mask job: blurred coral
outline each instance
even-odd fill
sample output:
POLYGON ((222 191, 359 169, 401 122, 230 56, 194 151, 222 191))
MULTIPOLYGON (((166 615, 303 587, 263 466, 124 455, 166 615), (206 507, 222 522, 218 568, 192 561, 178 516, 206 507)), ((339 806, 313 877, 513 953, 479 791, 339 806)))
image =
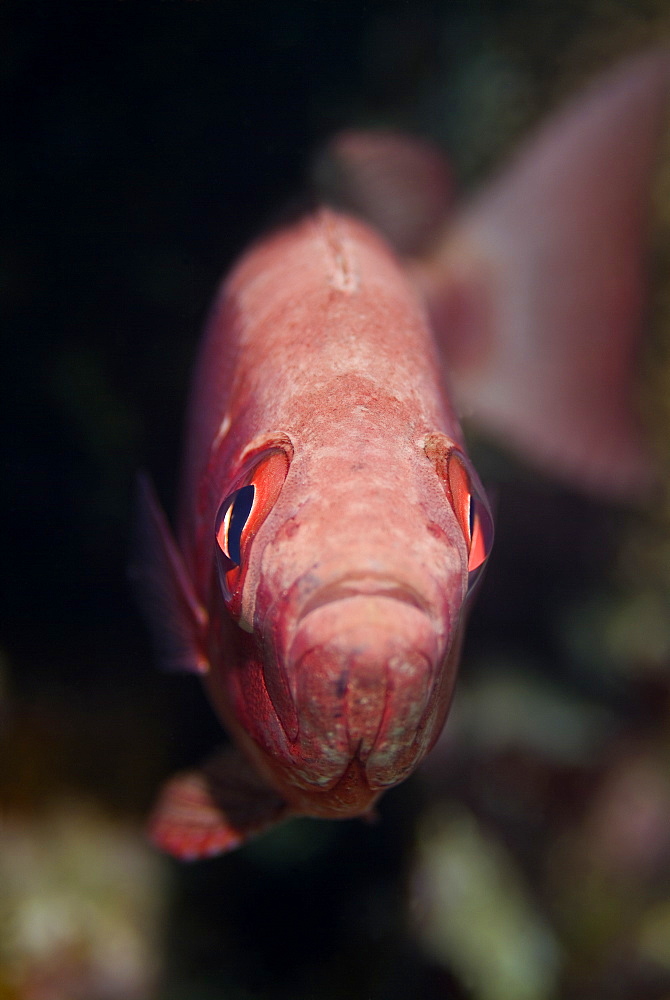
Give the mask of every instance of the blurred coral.
POLYGON ((38 816, 6 815, 0 826, 0 995, 22 1000, 146 1000, 153 995, 161 965, 160 942, 166 899, 166 884, 163 863, 149 848, 132 825, 106 817, 99 808, 83 801, 63 800, 38 816))

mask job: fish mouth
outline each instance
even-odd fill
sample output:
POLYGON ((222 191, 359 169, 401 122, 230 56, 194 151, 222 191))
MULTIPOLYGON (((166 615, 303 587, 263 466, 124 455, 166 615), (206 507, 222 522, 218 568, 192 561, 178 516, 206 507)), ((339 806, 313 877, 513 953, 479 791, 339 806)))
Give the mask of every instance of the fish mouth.
MULTIPOLYGON (((386 667, 381 663, 374 669, 370 663, 364 664, 365 657, 374 659, 375 641, 388 646, 389 617, 398 624, 408 616, 421 623, 420 631, 429 637, 430 654, 426 655, 427 667, 423 672, 433 673, 435 646, 445 640, 445 628, 430 602, 414 587, 396 577, 366 569, 356 574, 351 573, 311 589, 302 601, 288 599, 289 614, 278 614, 276 603, 270 610, 265 640, 264 677, 265 689, 287 740, 286 751, 293 767, 305 741, 316 742, 317 732, 311 718, 311 704, 317 698, 330 713, 337 715, 346 713, 346 691, 361 671, 371 676, 377 668, 379 689, 386 688, 386 667), (339 674, 330 691, 323 673, 336 670, 334 658, 339 662, 339 674), (365 626, 379 620, 380 608, 385 626, 374 635, 365 626), (322 679, 324 688, 317 694, 306 672, 322 679), (309 669, 303 657, 309 652, 309 669)), ((336 773, 326 765, 316 780, 318 784, 336 779, 336 773)), ((341 774, 351 758, 337 753, 341 766, 337 774, 341 774)), ((340 729, 340 720, 328 728, 330 737, 340 729)), ((306 756, 314 760, 318 753, 315 744, 306 756)), ((334 763, 330 748, 322 753, 334 763)), ((365 753, 359 746, 357 754, 365 753)))
POLYGON ((364 576, 324 587, 305 604, 288 652, 287 665, 291 694, 299 722, 297 737, 293 745, 293 779, 302 789, 329 791, 357 760, 360 767, 357 773, 368 793, 397 783, 411 772, 432 743, 432 720, 445 650, 433 621, 419 596, 408 587, 364 576))
POLYGON ((407 604, 430 616, 429 604, 418 592, 406 584, 395 581, 384 576, 367 573, 359 576, 349 576, 320 588, 302 607, 298 620, 298 625, 312 612, 331 603, 358 596, 387 598, 407 604))

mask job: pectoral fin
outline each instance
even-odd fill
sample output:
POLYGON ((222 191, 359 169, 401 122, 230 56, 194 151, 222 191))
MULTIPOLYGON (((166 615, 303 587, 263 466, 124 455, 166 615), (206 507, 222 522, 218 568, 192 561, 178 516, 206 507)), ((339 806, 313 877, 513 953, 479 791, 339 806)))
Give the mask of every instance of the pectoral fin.
POLYGON ((203 673, 209 668, 205 650, 205 632, 207 625, 207 613, 197 597, 180 551, 171 534, 168 523, 148 477, 141 475, 138 479, 135 553, 129 573, 139 604, 146 618, 161 662, 167 668, 203 673))
POLYGON ((266 784, 238 749, 232 746, 219 752, 207 762, 201 770, 187 771, 177 775, 166 784, 150 820, 149 835, 159 848, 183 860, 195 860, 227 852, 238 847, 253 836, 288 817, 290 809, 274 790, 266 784))

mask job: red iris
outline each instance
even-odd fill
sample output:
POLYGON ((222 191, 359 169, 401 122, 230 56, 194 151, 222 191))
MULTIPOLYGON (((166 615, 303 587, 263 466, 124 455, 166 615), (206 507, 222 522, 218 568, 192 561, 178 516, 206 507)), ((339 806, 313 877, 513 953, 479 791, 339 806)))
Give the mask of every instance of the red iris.
POLYGON ((242 592, 248 561, 250 547, 258 531, 278 498, 288 470, 289 462, 287 455, 282 449, 264 453, 238 481, 235 488, 221 504, 215 522, 215 533, 217 545, 217 566, 226 604, 234 617, 238 618, 240 613, 242 592))

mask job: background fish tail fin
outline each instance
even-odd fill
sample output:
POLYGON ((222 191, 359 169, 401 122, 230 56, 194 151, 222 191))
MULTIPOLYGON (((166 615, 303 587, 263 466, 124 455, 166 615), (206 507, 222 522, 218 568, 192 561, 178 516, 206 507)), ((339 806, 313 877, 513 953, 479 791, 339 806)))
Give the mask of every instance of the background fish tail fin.
POLYGON ((166 518, 147 475, 141 474, 138 478, 134 551, 129 574, 138 603, 148 623, 160 661, 167 669, 205 672, 208 668, 203 639, 207 618, 206 612, 198 600, 180 551, 172 535, 166 518))
POLYGON ((551 472, 598 493, 642 494, 653 476, 650 458, 636 409, 637 358, 647 299, 647 258, 653 176, 668 106, 670 51, 657 49, 629 60, 601 78, 547 122, 498 177, 461 214, 433 252, 416 265, 416 278, 425 290, 460 409, 521 454, 551 472))

